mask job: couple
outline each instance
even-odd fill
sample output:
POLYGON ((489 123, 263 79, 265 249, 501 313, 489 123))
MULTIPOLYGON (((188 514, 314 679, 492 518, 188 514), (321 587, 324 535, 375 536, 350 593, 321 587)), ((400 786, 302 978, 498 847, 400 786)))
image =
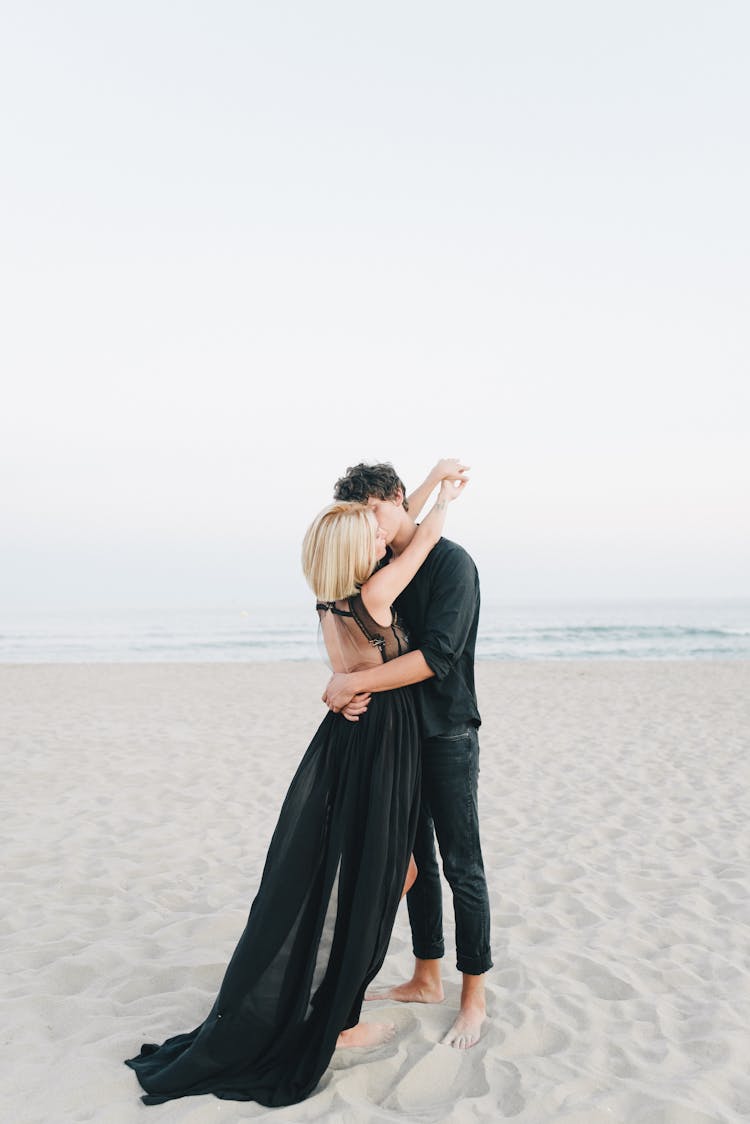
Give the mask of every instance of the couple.
POLYGON ((459 461, 441 461, 410 498, 391 465, 357 465, 336 483, 335 500, 310 526, 303 544, 303 570, 316 596, 323 637, 334 674, 324 696, 330 710, 311 741, 287 792, 268 852, 259 890, 211 1011, 200 1027, 156 1045, 147 1044, 127 1064, 135 1070, 149 1105, 201 1093, 277 1106, 299 1102, 314 1090, 337 1047, 378 1045, 393 1036, 394 1025, 358 1021, 365 993, 385 958, 399 900, 407 890, 416 964, 413 980, 381 995, 401 1001, 439 1002, 443 998, 439 962, 443 954, 441 888, 434 846, 435 832, 454 899, 459 970, 463 972, 461 1012, 443 1041, 462 1049, 477 1042, 484 1017, 484 973, 490 968, 489 907, 477 827, 478 715, 473 683, 473 655, 479 604, 477 571, 465 551, 441 537, 449 503, 462 493, 467 479, 459 461), (439 483, 438 497, 418 527, 407 509, 416 515, 439 483))

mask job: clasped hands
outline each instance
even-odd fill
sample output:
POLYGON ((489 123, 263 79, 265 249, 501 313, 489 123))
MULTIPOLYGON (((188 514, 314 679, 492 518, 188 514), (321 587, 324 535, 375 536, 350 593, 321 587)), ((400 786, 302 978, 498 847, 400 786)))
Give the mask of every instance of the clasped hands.
POLYGON ((351 685, 352 676, 344 673, 334 673, 328 683, 322 695, 322 700, 333 712, 340 713, 349 721, 358 721, 360 716, 366 712, 371 698, 371 692, 355 693, 351 685))

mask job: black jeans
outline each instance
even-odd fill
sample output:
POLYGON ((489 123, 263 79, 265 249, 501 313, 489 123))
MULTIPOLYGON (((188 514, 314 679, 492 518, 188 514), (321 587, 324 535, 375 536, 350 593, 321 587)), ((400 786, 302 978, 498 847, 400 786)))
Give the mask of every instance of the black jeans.
POLYGON ((470 974, 482 974, 492 967, 490 948, 490 909, 479 835, 477 788, 479 768, 479 744, 476 726, 468 725, 422 742, 422 777, 421 806, 414 848, 418 876, 407 897, 414 955, 420 959, 435 959, 444 956, 441 882, 435 849, 435 835, 438 842, 444 873, 453 893, 458 971, 470 974))

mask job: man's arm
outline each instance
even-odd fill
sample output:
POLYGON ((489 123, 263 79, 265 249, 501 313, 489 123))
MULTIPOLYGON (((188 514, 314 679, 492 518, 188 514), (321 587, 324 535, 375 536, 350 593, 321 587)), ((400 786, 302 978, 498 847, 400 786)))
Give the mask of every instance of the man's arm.
POLYGON ((476 567, 468 554, 459 548, 442 557, 433 569, 431 576, 430 599, 424 623, 419 635, 419 644, 423 657, 437 679, 441 680, 449 674, 464 648, 473 625, 479 601, 479 588, 476 567))
POLYGON ((420 682, 435 675, 418 649, 387 662, 379 666, 346 674, 340 673, 334 674, 328 683, 322 697, 331 710, 337 712, 347 705, 354 696, 363 693, 385 691, 420 682))

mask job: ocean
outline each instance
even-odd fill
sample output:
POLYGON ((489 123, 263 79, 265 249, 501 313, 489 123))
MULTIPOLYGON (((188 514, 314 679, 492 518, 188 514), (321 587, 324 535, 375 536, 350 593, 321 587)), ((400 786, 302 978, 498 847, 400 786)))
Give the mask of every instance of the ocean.
MULTIPOLYGON (((19 611, 0 614, 0 662, 158 662, 323 660, 316 614, 312 606, 266 605, 228 608, 43 612, 19 611)), ((589 602, 488 604, 482 606, 476 658, 480 660, 630 659, 750 659, 750 604, 750 600, 589 602)))

